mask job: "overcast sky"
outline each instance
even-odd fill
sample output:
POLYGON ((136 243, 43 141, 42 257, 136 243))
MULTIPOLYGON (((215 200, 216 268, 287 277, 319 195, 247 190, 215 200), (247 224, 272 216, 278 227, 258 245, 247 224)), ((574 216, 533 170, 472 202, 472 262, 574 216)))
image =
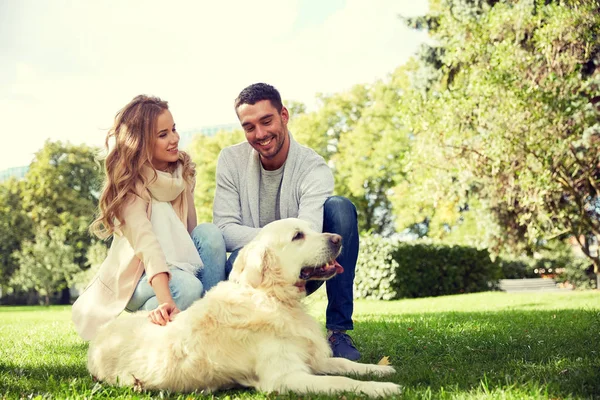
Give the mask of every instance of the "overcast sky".
POLYGON ((0 148, 0 170, 28 164, 47 139, 101 145, 117 111, 136 95, 142 93, 156 95, 168 101, 179 130, 185 132, 204 126, 237 122, 232 104, 239 91, 251 83, 266 82, 278 87, 284 100, 302 101, 313 109, 316 93, 337 93, 359 83, 369 83, 386 76, 410 57, 426 36, 406 28, 398 18, 399 13, 406 16, 423 15, 427 10, 427 0, 280 0, 158 1, 0 0, 0 111, 4 141, 0 148))

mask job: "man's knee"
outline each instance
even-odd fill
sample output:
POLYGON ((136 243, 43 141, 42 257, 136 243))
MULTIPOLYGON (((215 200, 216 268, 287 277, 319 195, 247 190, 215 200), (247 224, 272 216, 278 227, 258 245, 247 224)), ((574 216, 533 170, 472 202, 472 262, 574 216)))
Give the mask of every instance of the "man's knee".
POLYGON ((225 275, 226 279, 229 279, 229 276, 233 268, 233 266, 241 249, 242 248, 235 250, 229 255, 229 256, 226 262, 225 269, 225 275))
POLYGON ((215 225, 211 223, 202 223, 195 227, 191 234, 193 240, 197 247, 201 246, 210 246, 211 248, 218 249, 224 248, 225 246, 223 235, 220 229, 215 225))
POLYGON ((355 205, 347 198, 342 196, 331 196, 325 201, 324 205, 324 209, 326 213, 338 214, 351 215, 355 217, 357 213, 355 205))
POLYGON ((346 197, 338 196, 331 196, 325 201, 324 208, 324 230, 328 227, 335 227, 337 230, 341 229, 345 231, 350 230, 357 230, 357 213, 355 205, 346 197))

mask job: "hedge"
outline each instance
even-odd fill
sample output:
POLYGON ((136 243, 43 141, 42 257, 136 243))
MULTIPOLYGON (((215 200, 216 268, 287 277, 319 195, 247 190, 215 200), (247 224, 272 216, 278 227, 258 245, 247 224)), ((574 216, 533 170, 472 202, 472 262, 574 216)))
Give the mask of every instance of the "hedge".
POLYGON ((400 242, 396 240, 377 236, 363 235, 361 239, 361 245, 354 284, 355 288, 355 297, 361 298, 391 300, 396 299, 434 296, 485 291, 496 287, 501 274, 499 265, 491 260, 488 251, 465 246, 448 246, 436 244, 417 244, 400 242))

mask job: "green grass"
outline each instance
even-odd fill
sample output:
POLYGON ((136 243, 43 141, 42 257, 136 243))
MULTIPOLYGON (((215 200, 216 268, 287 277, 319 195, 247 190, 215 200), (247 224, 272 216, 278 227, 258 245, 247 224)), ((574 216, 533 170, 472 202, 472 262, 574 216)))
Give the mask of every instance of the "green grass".
MULTIPOLYGON (((405 399, 445 399, 600 398, 600 291, 536 294, 485 293, 387 302, 357 301, 355 305, 355 328, 352 335, 363 355, 361 362, 376 362, 383 356, 389 356, 398 372, 387 379, 403 385, 405 399)), ((202 394, 191 395, 163 392, 136 393, 131 389, 113 387, 93 382, 85 367, 87 345, 76 336, 70 321, 70 307, 0 307, 0 398, 213 398, 202 394)), ((295 399, 294 395, 266 395, 247 390, 217 393, 214 398, 271 399, 278 398, 295 399)), ((312 314, 324 321, 324 300, 318 295, 308 301, 312 314)), ((306 398, 323 399, 327 396, 302 396, 306 398)), ((361 397, 347 393, 346 399, 361 397)))

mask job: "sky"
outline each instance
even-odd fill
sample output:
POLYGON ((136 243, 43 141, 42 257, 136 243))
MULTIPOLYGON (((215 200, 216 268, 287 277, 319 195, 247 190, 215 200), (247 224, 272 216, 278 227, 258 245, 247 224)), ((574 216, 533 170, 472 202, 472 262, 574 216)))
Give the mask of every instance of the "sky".
POLYGON ((47 140, 102 146, 117 111, 138 94, 151 94, 168 101, 179 131, 186 132, 206 126, 235 123, 237 119, 233 107, 233 100, 244 87, 256 82, 265 82, 275 86, 285 100, 304 102, 310 110, 317 108, 316 95, 339 93, 357 84, 371 83, 385 78, 397 67, 405 63, 426 38, 426 34, 407 29, 398 17, 422 15, 427 12, 427 0, 222 0, 216 1, 92 0, 0 0, 0 114, 4 141, 0 146, 0 169, 28 165, 47 140))

